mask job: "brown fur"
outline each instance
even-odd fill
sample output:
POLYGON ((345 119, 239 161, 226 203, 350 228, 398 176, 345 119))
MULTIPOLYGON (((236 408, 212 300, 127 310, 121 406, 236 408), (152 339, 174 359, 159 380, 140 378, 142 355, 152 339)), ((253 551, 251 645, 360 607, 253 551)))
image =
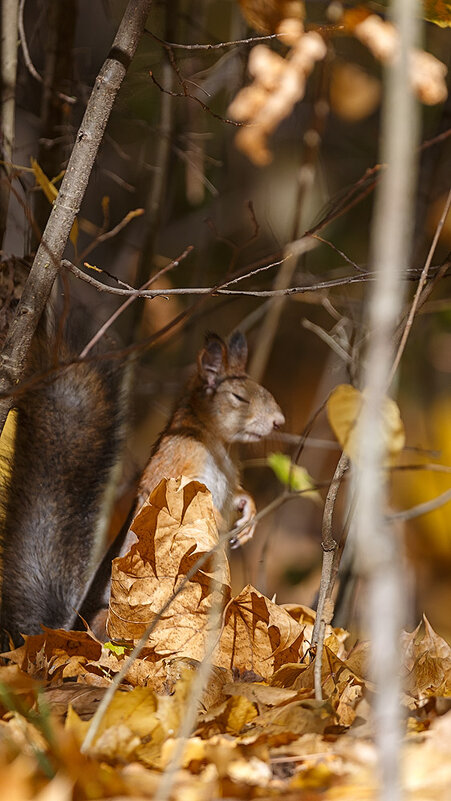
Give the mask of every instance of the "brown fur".
MULTIPOLYGON (((162 478, 176 477, 181 475, 201 481, 210 489, 223 531, 228 530, 252 517, 255 510, 253 499, 241 489, 235 443, 257 441, 267 436, 284 423, 282 412, 271 394, 246 374, 247 346, 243 335, 235 333, 226 345, 216 334, 207 335, 205 346, 199 353, 197 371, 187 386, 181 401, 156 445, 140 482, 138 503, 142 503, 162 478)), ((242 532, 241 541, 245 541, 254 531, 250 526, 242 532)))

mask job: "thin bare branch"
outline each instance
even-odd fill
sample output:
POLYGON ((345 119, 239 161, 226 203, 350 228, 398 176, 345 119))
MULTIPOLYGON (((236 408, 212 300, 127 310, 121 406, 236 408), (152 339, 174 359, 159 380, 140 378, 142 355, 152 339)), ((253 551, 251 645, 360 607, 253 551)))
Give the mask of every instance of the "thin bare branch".
POLYGON ((393 364, 389 379, 389 384, 391 384, 400 362, 418 307, 422 292, 427 280, 430 267, 440 236, 451 206, 451 190, 450 188, 442 214, 436 228, 433 240, 426 259, 420 278, 410 309, 398 349, 393 364))
POLYGON ((439 508, 450 501, 451 501, 451 488, 432 500, 419 504, 406 510, 395 513, 389 516, 389 521, 402 520, 409 520, 423 515, 433 511, 439 508))
POLYGON ((334 559, 337 543, 332 536, 332 530, 333 514, 338 493, 342 479, 349 466, 349 459, 346 454, 342 452, 328 491, 324 508, 322 527, 322 540, 323 558, 319 594, 316 616, 312 637, 312 644, 317 646, 314 671, 315 695, 316 700, 322 700, 322 661, 326 624, 333 618, 333 605, 327 607, 327 601, 331 601, 331 582, 334 559), (327 608, 327 615, 324 614, 327 608))
POLYGON ((272 34, 247 38, 212 44, 211 43, 203 44, 187 44, 168 42, 160 38, 150 31, 146 30, 146 33, 150 34, 153 38, 165 47, 193 51, 205 50, 204 51, 225 49, 226 48, 236 46, 252 45, 258 42, 279 39, 284 35, 282 34, 272 34))
POLYGON ((305 317, 302 321, 302 326, 306 329, 311 331, 317 335, 323 341, 347 364, 352 363, 352 357, 327 331, 320 326, 307 319, 305 317))
MULTIPOLYGON (((18 25, 20 37, 20 40, 24 61, 27 68, 32 77, 40 83, 43 83, 43 79, 36 69, 32 61, 28 48, 24 24, 24 14, 25 0, 20 0, 18 25)), ((56 92, 58 97, 69 104, 73 104, 76 102, 76 98, 61 92, 56 92)))
POLYGON ((65 258, 60 264, 78 278, 99 290, 110 294, 148 298, 177 296, 184 295, 223 295, 253 297, 259 298, 288 296, 310 292, 366 281, 375 281, 375 273, 368 273, 364 275, 353 275, 309 285, 270 290, 231 290, 226 288, 221 284, 215 287, 172 287, 150 290, 129 289, 109 286, 95 279, 81 270, 65 258))
POLYGON ((177 92, 164 88, 156 79, 152 71, 149 71, 149 75, 153 82, 161 92, 166 93, 174 97, 185 97, 195 101, 209 114, 220 121, 236 127, 241 127, 246 124, 222 116, 216 113, 199 98, 198 97, 187 92, 177 92))
MULTIPOLYGON (((130 305, 137 298, 137 294, 133 294, 116 310, 100 328, 84 348, 80 354, 80 359, 84 359, 97 342, 99 341, 110 327, 118 318, 130 305)), ((171 262, 160 270, 141 286, 140 291, 147 288, 169 271, 180 264, 194 248, 190 245, 179 257, 171 262)))
POLYGON ((128 212, 118 224, 111 229, 100 234, 91 242, 79 256, 79 259, 82 263, 92 251, 100 244, 115 237, 121 231, 134 219, 144 214, 144 208, 137 208, 128 212))
POLYGON ((357 271, 361 272, 365 272, 366 270, 357 264, 353 261, 341 250, 330 241, 323 238, 316 234, 312 234, 313 238, 314 238, 323 243, 326 244, 337 253, 349 264, 354 267, 357 271))

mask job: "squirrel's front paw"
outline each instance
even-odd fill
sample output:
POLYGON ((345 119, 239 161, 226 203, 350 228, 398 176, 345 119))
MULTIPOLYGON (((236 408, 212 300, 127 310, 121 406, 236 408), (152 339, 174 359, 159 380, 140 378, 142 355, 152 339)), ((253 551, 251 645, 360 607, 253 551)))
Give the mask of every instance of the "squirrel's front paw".
POLYGON ((255 522, 253 522, 256 512, 256 508, 254 500, 250 494, 243 491, 235 496, 234 503, 235 509, 238 515, 235 525, 234 531, 231 536, 229 542, 231 548, 237 548, 252 538, 255 530, 255 522))

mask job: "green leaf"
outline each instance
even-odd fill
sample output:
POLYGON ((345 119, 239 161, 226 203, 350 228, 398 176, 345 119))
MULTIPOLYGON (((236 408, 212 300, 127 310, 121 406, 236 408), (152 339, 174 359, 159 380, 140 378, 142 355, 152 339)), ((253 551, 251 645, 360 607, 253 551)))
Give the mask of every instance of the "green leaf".
POLYGON ((109 642, 107 642, 103 644, 105 648, 113 653, 117 656, 123 656, 126 652, 127 649, 123 646, 120 646, 112 643, 108 641, 109 642))
POLYGON ((315 485, 314 481, 305 468, 295 464, 291 461, 290 457, 280 452, 275 452, 268 455, 266 460, 267 464, 273 471, 280 482, 292 490, 303 493, 304 497, 308 497, 315 502, 321 504, 322 501, 320 493, 314 489, 315 485))

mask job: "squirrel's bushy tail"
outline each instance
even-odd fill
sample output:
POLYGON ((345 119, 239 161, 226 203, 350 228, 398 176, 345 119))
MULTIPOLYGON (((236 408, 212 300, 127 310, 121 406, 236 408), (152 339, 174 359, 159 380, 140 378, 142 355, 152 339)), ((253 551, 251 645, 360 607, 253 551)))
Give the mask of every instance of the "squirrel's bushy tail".
POLYGON ((1 625, 4 637, 6 632, 17 645, 21 640, 21 634, 39 634, 41 625, 70 628, 73 624, 88 582, 104 550, 115 484, 114 477, 125 433, 123 380, 119 369, 101 358, 81 363, 70 363, 72 356, 65 346, 55 355, 55 342, 50 343, 48 332, 38 334, 31 354, 26 391, 17 395, 17 426, 9 479, 4 485, 2 504, 2 580, 1 625))

